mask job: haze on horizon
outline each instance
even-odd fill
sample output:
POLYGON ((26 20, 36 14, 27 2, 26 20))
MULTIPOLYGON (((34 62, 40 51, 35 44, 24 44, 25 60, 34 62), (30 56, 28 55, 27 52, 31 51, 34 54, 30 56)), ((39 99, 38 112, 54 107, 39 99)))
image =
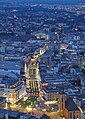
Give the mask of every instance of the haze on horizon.
POLYGON ((14 1, 10 0, 3 0, 5 1, 1 0, 0 1, 1 2, 5 3, 8 2, 21 2, 34 3, 47 3, 51 4, 49 3, 54 4, 69 4, 67 5, 74 4, 85 4, 85 0, 12 0, 14 1))

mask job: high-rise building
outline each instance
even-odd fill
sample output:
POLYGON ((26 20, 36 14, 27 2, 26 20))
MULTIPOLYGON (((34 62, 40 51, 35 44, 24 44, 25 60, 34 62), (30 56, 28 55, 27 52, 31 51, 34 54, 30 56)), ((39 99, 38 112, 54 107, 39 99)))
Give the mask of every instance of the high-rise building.
POLYGON ((39 96, 39 80, 38 76, 39 78, 38 74, 39 76, 38 62, 33 62, 28 66, 27 70, 27 74, 28 74, 26 81, 27 87, 29 90, 30 95, 33 96, 39 96))

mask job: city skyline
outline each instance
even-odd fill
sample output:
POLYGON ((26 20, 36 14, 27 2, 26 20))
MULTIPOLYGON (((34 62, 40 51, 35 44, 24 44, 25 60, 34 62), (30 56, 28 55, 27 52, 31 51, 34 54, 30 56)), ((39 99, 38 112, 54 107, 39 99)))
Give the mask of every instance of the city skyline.
POLYGON ((17 0, 13 1, 9 0, 0 1, 0 119, 85 119, 85 4, 78 0, 67 1, 67 0, 51 0, 48 1, 44 0, 43 1, 39 0, 17 0))

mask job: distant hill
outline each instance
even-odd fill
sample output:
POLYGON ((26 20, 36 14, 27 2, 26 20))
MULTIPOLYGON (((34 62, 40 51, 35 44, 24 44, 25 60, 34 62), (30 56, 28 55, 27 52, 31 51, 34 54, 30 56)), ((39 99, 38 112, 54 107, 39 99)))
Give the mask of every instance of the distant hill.
POLYGON ((0 0, 0 2, 4 2, 2 3, 7 2, 22 2, 35 3, 45 3, 58 4, 70 4, 68 5, 73 4, 79 4, 84 3, 85 5, 85 0, 0 0))

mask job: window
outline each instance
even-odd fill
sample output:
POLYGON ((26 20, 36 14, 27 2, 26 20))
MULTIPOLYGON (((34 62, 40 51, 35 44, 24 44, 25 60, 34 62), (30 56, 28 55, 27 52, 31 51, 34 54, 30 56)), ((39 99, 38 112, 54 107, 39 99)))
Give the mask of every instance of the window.
POLYGON ((74 110, 73 115, 73 119, 75 119, 76 112, 74 110))
POLYGON ((62 105, 62 110, 63 108, 63 103, 62 105))
POLYGON ((70 112, 70 119, 72 118, 72 112, 70 112))
POLYGON ((36 75, 36 69, 33 69, 33 74, 36 75))
POLYGON ((63 96, 62 98, 62 103, 63 101, 63 96))

